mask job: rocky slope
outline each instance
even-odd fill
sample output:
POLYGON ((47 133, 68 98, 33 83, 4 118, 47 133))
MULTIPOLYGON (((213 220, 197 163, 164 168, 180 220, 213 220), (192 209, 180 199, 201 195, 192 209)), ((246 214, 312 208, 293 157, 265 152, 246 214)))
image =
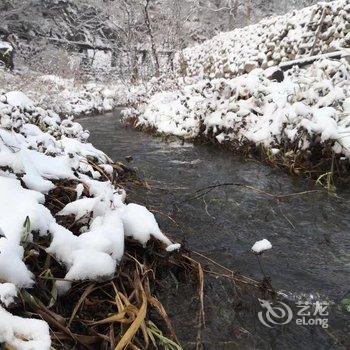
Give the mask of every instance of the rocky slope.
POLYGON ((285 16, 271 18, 254 25, 222 34, 198 46, 184 50, 179 56, 178 74, 184 78, 177 78, 178 88, 149 95, 149 100, 140 100, 135 109, 125 110, 125 115, 139 127, 192 139, 210 140, 215 143, 224 144, 235 152, 258 155, 272 164, 278 164, 288 168, 294 173, 309 172, 320 175, 327 173, 348 174, 349 166, 349 89, 350 66, 346 59, 329 60, 324 58, 304 67, 295 66, 284 72, 277 65, 289 60, 326 52, 343 47, 349 47, 349 27, 350 5, 348 1, 338 0, 327 5, 323 3, 285 16))
POLYGON ((309 7, 299 11, 295 11, 279 17, 272 17, 250 26, 237 29, 228 33, 223 33, 202 44, 183 50, 177 57, 177 71, 184 76, 197 76, 201 78, 230 78, 244 73, 248 73, 254 69, 260 67, 264 69, 285 62, 308 56, 331 52, 350 47, 350 4, 348 0, 331 2, 328 6, 323 3, 309 7))

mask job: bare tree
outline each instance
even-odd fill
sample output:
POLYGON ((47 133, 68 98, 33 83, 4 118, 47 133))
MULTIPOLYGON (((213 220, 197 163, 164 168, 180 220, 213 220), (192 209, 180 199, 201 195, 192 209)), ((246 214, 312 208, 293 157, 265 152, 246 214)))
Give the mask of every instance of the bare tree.
POLYGON ((152 29, 151 24, 150 18, 149 11, 150 0, 145 0, 144 10, 145 16, 145 22, 147 30, 147 33, 150 39, 152 55, 153 55, 154 62, 155 66, 155 70, 156 76, 160 76, 160 69, 159 60, 156 47, 155 40, 152 29))

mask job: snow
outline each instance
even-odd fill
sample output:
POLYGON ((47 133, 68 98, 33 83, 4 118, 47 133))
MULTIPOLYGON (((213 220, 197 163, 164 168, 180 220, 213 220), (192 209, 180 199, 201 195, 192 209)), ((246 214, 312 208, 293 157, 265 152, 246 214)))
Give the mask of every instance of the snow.
POLYGON ((329 59, 335 51, 347 53, 350 43, 346 24, 350 17, 350 4, 345 0, 338 0, 328 3, 320 3, 310 7, 281 16, 272 17, 250 26, 236 29, 231 32, 220 34, 198 45, 184 49, 176 58, 177 75, 171 82, 156 78, 152 83, 159 86, 151 88, 151 83, 145 93, 135 93, 134 106, 123 111, 124 118, 132 121, 136 127, 144 128, 189 139, 204 138, 222 144, 228 144, 238 150, 251 145, 261 146, 272 156, 281 156, 290 150, 302 153, 308 158, 313 149, 331 147, 340 159, 350 159, 350 116, 349 87, 350 71, 349 60, 344 59, 336 60, 329 59), (313 64, 301 68, 294 66, 285 73, 279 67, 299 59, 310 59, 310 55, 319 58, 313 64), (322 29, 315 45, 315 36, 324 11, 328 15, 324 18, 322 29), (322 59, 320 54, 324 54, 326 58, 322 59))
MULTIPOLYGON (((71 79, 64 79, 59 76, 41 76, 39 80, 50 83, 50 90, 37 97, 37 102, 47 108, 52 106, 57 113, 64 115, 73 115, 78 116, 111 111, 119 105, 125 104, 128 96, 127 89, 124 83, 117 81, 109 85, 93 82, 82 84, 71 79)), ((102 60, 94 60, 94 68, 102 68, 106 63, 102 60)), ((105 58, 109 59, 109 56, 105 58)))
POLYGON ((263 252, 272 248, 272 244, 266 239, 262 239, 264 240, 257 241, 251 248, 254 253, 259 254, 263 252))
POLYGON ((248 144, 261 145, 270 150, 273 156, 289 148, 303 152, 311 149, 318 143, 323 147, 330 143, 335 152, 349 159, 350 154, 350 139, 349 106, 350 86, 348 82, 350 78, 350 67, 346 60, 334 61, 329 59, 318 61, 306 68, 294 67, 284 73, 284 81, 270 81, 271 69, 256 69, 247 74, 230 79, 201 80, 194 84, 183 86, 176 90, 156 93, 147 102, 139 103, 136 108, 125 111, 124 116, 137 118, 136 126, 154 129, 161 133, 170 134, 190 139, 202 137, 211 139, 215 138, 218 143, 231 143, 238 149, 248 144))
MULTIPOLYGON (((163 242, 165 247, 173 244, 161 231, 153 215, 144 207, 133 203, 125 204, 126 193, 124 189, 117 188, 89 163, 92 158, 108 174, 113 173, 112 161, 109 157, 87 142, 88 133, 71 118, 62 120, 55 112, 35 106, 26 96, 17 92, 0 93, 0 175, 0 281, 0 301, 6 307, 15 301, 16 288, 28 288, 34 285, 35 277, 23 261, 25 254, 25 243, 35 241, 37 236, 47 236, 51 241, 47 251, 55 257, 66 269, 65 278, 55 282, 59 296, 68 292, 72 281, 87 280, 99 280, 113 277, 117 265, 123 257, 125 237, 131 236, 145 246, 151 236, 163 242), (46 206, 46 195, 54 196, 58 181, 72 181, 76 194, 76 199, 66 205, 54 216, 46 206), (56 217, 72 215, 82 224, 81 234, 77 235, 56 221, 56 217)), ((50 343, 47 322, 13 316, 4 309, 0 307, 0 340, 20 349, 49 349, 50 343)))
POLYGON ((120 209, 121 217, 126 235, 130 236, 145 245, 148 240, 149 240, 151 235, 157 239, 163 242, 168 245, 172 245, 171 241, 161 232, 153 214, 146 208, 142 206, 135 204, 131 203, 120 209))
MULTIPOLYGON (((320 4, 282 16, 270 18, 255 25, 221 34, 199 45, 184 50, 176 59, 177 77, 159 77, 139 86, 131 86, 127 90, 123 84, 106 85, 93 82, 78 84, 72 79, 65 79, 52 75, 36 78, 36 85, 45 91, 28 96, 20 91, 0 92, 0 277, 0 341, 20 349, 50 349, 50 338, 47 322, 34 319, 25 319, 11 314, 4 309, 16 301, 17 289, 33 287, 36 278, 24 262, 26 242, 35 241, 38 234, 51 240, 47 250, 66 270, 64 278, 55 282, 58 295, 66 295, 74 281, 107 279, 113 277, 117 266, 123 257, 125 237, 131 237, 145 246, 152 237, 164 243, 166 251, 173 252, 181 248, 180 244, 171 242, 161 230, 153 214, 145 207, 133 203, 125 204, 126 194, 123 189, 114 187, 105 175, 113 175, 112 159, 86 141, 90 134, 69 116, 113 110, 118 105, 127 103, 136 107, 124 110, 124 116, 134 118, 137 126, 151 128, 163 133, 191 139, 204 137, 221 144, 229 143, 237 148, 252 144, 266 148, 271 156, 283 155, 289 147, 296 151, 310 153, 313 147, 330 145, 340 158, 348 161, 350 157, 350 69, 348 60, 323 59, 303 68, 293 67, 282 74, 278 67, 286 62, 349 47, 348 29, 345 23, 349 21, 350 6, 346 0, 337 0, 328 5, 320 4), (59 181, 70 181, 76 193, 73 201, 61 207, 55 216, 45 205, 46 196, 52 194, 59 181), (57 217, 72 216, 83 225, 78 235, 57 222, 57 217), (325 7, 328 12, 324 23, 326 28, 312 50, 317 27, 309 24, 312 12, 315 24, 319 22, 325 7), (90 159, 95 159, 103 173, 92 167, 90 159), (181 72, 181 59, 186 61, 186 72, 181 72), (68 116, 62 120, 58 114, 68 116)), ((253 244, 252 251, 258 254, 273 247, 266 238, 253 244)), ((96 61, 97 66, 109 58, 103 54, 96 61)))
POLYGON ((5 53, 9 53, 9 52, 13 51, 13 49, 12 45, 8 42, 0 41, 0 49, 1 51, 5 51, 5 53))
POLYGON ((94 249, 105 253, 118 261, 121 260, 124 250, 124 227, 118 211, 114 210, 108 215, 98 216, 93 220, 90 226, 90 230, 80 235, 78 239, 78 243, 81 247, 94 249))
POLYGON ((344 112, 349 113, 350 113, 350 97, 346 98, 343 102, 343 106, 344 112))
POLYGON ((19 287, 30 287, 34 284, 33 280, 33 276, 31 272, 27 268, 22 259, 23 259, 24 251, 23 247, 3 237, 0 240, 0 262, 1 266, 0 273, 0 279, 3 281, 7 281, 15 284, 19 287))
POLYGON ((53 235, 53 240, 47 251, 56 255, 57 259, 61 261, 67 266, 68 270, 66 277, 68 280, 87 279, 93 279, 97 277, 108 277, 112 275, 115 269, 116 263, 121 260, 124 252, 124 232, 121 220, 117 212, 113 213, 103 217, 99 216, 94 219, 88 231, 83 233, 78 237, 72 235, 70 231, 54 223, 50 228, 53 235), (82 262, 85 261, 84 255, 90 260, 92 264, 96 264, 95 268, 87 269, 82 262))
POLYGON ((177 251, 181 248, 181 244, 177 243, 169 245, 166 249, 166 251, 170 252, 177 251))
POLYGON ((347 24, 349 20, 350 5, 348 0, 338 0, 327 3, 322 2, 310 7, 288 13, 282 16, 273 16, 257 23, 243 28, 238 28, 230 32, 222 33, 198 45, 187 48, 176 55, 175 63, 179 75, 183 75, 183 67, 185 62, 187 76, 197 79, 231 78, 251 71, 255 68, 266 68, 281 65, 289 61, 323 53, 329 53, 339 49, 349 47, 347 24), (316 33, 324 10, 327 14, 323 21, 323 30, 319 33, 317 42, 314 46, 316 33))
POLYGON ((75 219, 78 220, 87 215, 88 214, 93 213, 95 207, 97 207, 98 203, 100 200, 99 196, 94 198, 85 198, 79 199, 66 205, 58 214, 59 215, 68 215, 72 214, 75 215, 75 219))
POLYGON ((11 283, 0 283, 0 300, 2 304, 6 307, 7 307, 14 302, 14 300, 17 295, 17 290, 15 285, 11 283))
POLYGON ((65 278, 68 280, 79 280, 90 279, 105 278, 112 277, 115 270, 116 262, 112 257, 105 253, 99 252, 94 249, 78 249, 73 252, 71 256, 72 260, 72 266, 67 273, 65 278))
POLYGON ((4 95, 6 96, 7 102, 10 106, 25 108, 29 108, 33 106, 33 102, 23 93, 19 91, 11 91, 4 95))
MULTIPOLYGON (((55 75, 47 75, 27 69, 23 69, 20 74, 9 71, 1 71, 1 85, 0 89, 4 89, 10 92, 10 95, 17 95, 14 99, 15 103, 19 103, 19 94, 24 93, 27 97, 26 106, 31 105, 39 106, 46 110, 52 110, 62 116, 81 116, 107 112, 114 110, 116 107, 127 104, 128 100, 132 98, 130 89, 144 90, 144 86, 136 87, 130 87, 125 81, 117 80, 117 77, 110 82, 99 83, 94 81, 90 81, 86 83, 82 83, 80 79, 68 79, 55 75), (27 84, 22 84, 24 80, 27 84)), ((0 99, 0 108, 2 102, 7 101, 3 94, 4 101, 0 99)))
POLYGON ((46 322, 41 320, 24 318, 13 315, 0 306, 0 342, 5 343, 16 349, 25 350, 46 350, 50 349, 51 341, 49 334, 49 328, 46 322))
POLYGON ((88 49, 87 52, 89 58, 92 62, 92 67, 96 69, 102 69, 110 67, 112 59, 112 53, 111 51, 107 51, 99 50, 88 49))
POLYGON ((0 41, 0 49, 12 49, 12 47, 10 43, 2 41, 0 41))
POLYGON ((28 216, 30 219, 31 230, 36 231, 44 236, 49 228, 48 223, 53 219, 48 209, 43 206, 45 199, 41 193, 23 188, 18 180, 0 176, 0 191, 1 195, 0 206, 0 227, 4 236, 0 238, 0 279, 10 282, 12 282, 21 287, 31 286, 33 284, 32 275, 27 269, 25 265, 22 261, 23 255, 23 249, 20 244, 23 237, 23 224, 28 216))
POLYGON ((62 280, 57 280, 56 282, 55 280, 55 285, 57 292, 58 296, 62 296, 66 294, 71 288, 72 283, 70 281, 62 280))
POLYGON ((79 199, 81 197, 84 190, 84 185, 81 183, 79 183, 76 187, 77 199, 79 199))

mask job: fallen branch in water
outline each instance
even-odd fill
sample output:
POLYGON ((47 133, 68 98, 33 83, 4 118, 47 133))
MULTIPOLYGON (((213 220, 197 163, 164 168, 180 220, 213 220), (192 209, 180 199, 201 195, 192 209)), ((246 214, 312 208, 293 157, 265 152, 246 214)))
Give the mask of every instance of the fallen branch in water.
POLYGON ((180 202, 179 204, 200 198, 204 196, 213 190, 220 187, 230 186, 234 186, 247 189, 267 196, 274 199, 279 200, 285 198, 298 196, 316 193, 325 192, 325 190, 310 190, 287 194, 273 194, 250 185, 243 184, 231 182, 221 183, 207 186, 199 189, 191 193, 188 198, 180 202))

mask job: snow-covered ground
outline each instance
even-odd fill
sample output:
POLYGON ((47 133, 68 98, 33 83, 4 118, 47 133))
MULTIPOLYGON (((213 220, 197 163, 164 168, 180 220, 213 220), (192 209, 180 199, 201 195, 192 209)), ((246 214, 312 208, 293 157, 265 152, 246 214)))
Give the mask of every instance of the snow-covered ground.
POLYGON ((350 4, 348 0, 338 0, 328 3, 321 3, 298 11, 294 11, 282 16, 276 16, 263 20, 257 24, 251 25, 243 28, 239 28, 227 33, 222 33, 199 45, 185 49, 177 55, 177 69, 179 74, 199 78, 231 78, 244 73, 248 73, 255 68, 266 68, 277 65, 283 62, 294 60, 302 57, 335 51, 350 47, 350 34, 349 30, 350 16, 350 4))
POLYGON ((136 85, 126 82, 118 80, 112 80, 104 83, 92 81, 82 82, 73 78, 68 79, 55 75, 44 75, 39 72, 35 72, 24 67, 13 72, 0 69, 0 93, 4 93, 12 90, 18 90, 24 92, 36 105, 42 108, 52 110, 63 117, 72 116, 78 117, 79 116, 99 114, 112 111, 121 106, 132 106, 143 101, 148 101, 149 97, 157 92, 176 88, 178 85, 177 80, 172 77, 164 77, 154 78, 148 81, 140 82, 136 85))
POLYGON ((132 87, 120 81, 116 81, 112 83, 99 83, 91 81, 85 82, 81 82, 74 79, 63 78, 55 75, 47 75, 29 70, 24 67, 21 69, 11 72, 0 70, 0 91, 22 90, 28 96, 39 106, 46 109, 50 109, 62 116, 68 116, 72 115, 77 116, 96 114, 111 111, 118 106, 126 105, 131 94, 132 87))
POLYGON ((110 180, 114 171, 111 159, 88 142, 89 133, 70 118, 62 120, 54 111, 37 107, 24 93, 16 91, 0 94, 0 281, 0 342, 18 349, 50 349, 49 328, 45 321, 17 317, 5 310, 11 304, 16 301, 17 289, 34 287, 36 277, 25 263, 27 242, 35 241, 39 237, 47 237, 52 241, 47 249, 66 269, 65 279, 55 282, 59 294, 67 291, 73 281, 107 278, 113 276, 117 265, 124 253, 124 238, 129 235, 144 245, 152 236, 163 242, 169 252, 180 247, 174 244, 161 232, 153 215, 144 207, 133 203, 125 204, 125 191, 115 187, 110 180), (76 199, 66 205, 54 216, 47 203, 47 198, 53 197, 55 189, 64 181, 69 181, 76 193, 76 199), (80 235, 76 235, 68 228, 59 223, 58 217, 73 215, 80 224, 80 235))
POLYGON ((291 148, 302 151, 314 147, 315 143, 324 144, 331 141, 335 152, 350 158, 350 129, 349 125, 350 111, 350 67, 346 60, 338 61, 325 60, 315 63, 310 67, 302 69, 295 67, 285 73, 284 80, 280 82, 268 79, 277 69, 271 68, 266 70, 256 69, 250 73, 229 80, 225 79, 203 80, 196 84, 186 86, 179 90, 154 94, 148 103, 140 107, 134 114, 138 116, 136 125, 151 128, 163 133, 181 136, 186 138, 207 137, 215 137, 218 143, 233 142, 238 147, 251 143, 258 145, 262 144, 274 152, 291 148))
POLYGON ((335 153, 339 159, 348 161, 350 157, 350 68, 349 61, 345 59, 318 59, 313 64, 302 67, 295 66, 285 72, 279 69, 278 63, 297 58, 327 52, 333 48, 349 46, 349 29, 350 5, 348 1, 340 0, 329 4, 321 4, 284 16, 271 18, 260 23, 228 33, 223 33, 201 45, 186 49, 181 55, 187 60, 185 77, 173 81, 181 82, 176 87, 152 94, 135 104, 136 108, 129 108, 124 111, 125 117, 131 119, 137 127, 150 129, 167 134, 171 134, 190 139, 200 138, 227 145, 234 150, 255 150, 257 146, 263 146, 265 156, 271 159, 277 156, 289 167, 297 155, 302 155, 303 162, 315 159, 314 155, 335 153), (270 51, 279 55, 278 58, 267 57, 270 51), (288 50, 294 53, 288 54, 288 50))

